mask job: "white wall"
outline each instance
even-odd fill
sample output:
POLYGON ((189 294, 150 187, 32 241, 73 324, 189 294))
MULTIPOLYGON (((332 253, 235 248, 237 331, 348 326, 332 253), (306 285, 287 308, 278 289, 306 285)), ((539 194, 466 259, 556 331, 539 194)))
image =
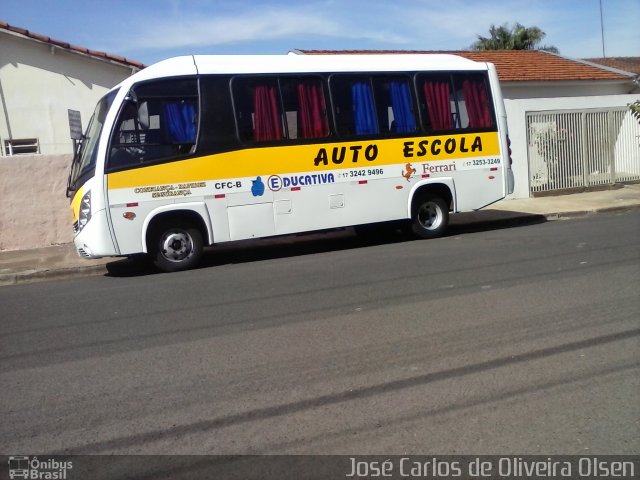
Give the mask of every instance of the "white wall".
POLYGON ((80 111, 84 128, 88 122, 98 100, 112 87, 133 73, 131 67, 97 59, 55 47, 0 30, 0 206, 0 250, 25 249, 70 242, 72 238, 69 201, 65 196, 66 183, 72 151, 68 120, 68 109, 80 111), (41 155, 26 155, 4 156, 4 140, 11 139, 38 138, 41 155))
POLYGON ((640 88, 636 86, 630 80, 625 82, 615 81, 579 82, 571 81, 555 82, 551 81, 547 82, 501 82, 501 86, 504 98, 515 99, 550 98, 594 96, 623 95, 633 93, 640 93, 640 88))
POLYGON ((131 68, 51 46, 47 44, 5 32, 0 32, 0 145, 4 156, 4 140, 34 138, 39 140, 41 154, 57 154, 72 153, 72 143, 70 139, 68 121, 68 109, 80 111, 84 129, 87 124, 98 100, 112 87, 132 74, 131 68))
POLYGON ((626 106, 636 100, 640 99, 640 94, 591 96, 549 98, 523 98, 517 99, 509 98, 509 90, 503 87, 503 92, 511 143, 515 184, 514 193, 508 198, 526 198, 530 197, 529 188, 529 181, 527 149, 526 113, 531 112, 568 110, 578 110, 626 106))

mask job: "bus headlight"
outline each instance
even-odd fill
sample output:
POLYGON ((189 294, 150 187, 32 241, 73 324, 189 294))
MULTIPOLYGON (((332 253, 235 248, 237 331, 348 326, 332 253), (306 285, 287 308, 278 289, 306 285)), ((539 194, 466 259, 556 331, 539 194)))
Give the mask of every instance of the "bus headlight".
POLYGON ((78 231, 82 230, 85 225, 87 224, 91 217, 91 193, 89 190, 82 198, 80 203, 78 225, 78 231))

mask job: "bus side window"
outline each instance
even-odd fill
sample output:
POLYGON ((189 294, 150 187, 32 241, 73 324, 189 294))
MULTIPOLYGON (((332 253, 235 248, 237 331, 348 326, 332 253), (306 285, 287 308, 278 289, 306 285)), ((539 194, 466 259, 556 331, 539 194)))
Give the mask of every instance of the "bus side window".
POLYGON ((159 123, 164 127, 162 131, 164 138, 162 143, 169 143, 176 146, 176 153, 189 153, 195 144, 197 131, 197 106, 194 101, 180 100, 162 102, 162 121, 159 123))
POLYGON ((331 89, 334 112, 338 134, 344 136, 376 135, 380 132, 374 95, 370 76, 333 75, 330 80, 331 89))
POLYGON ((327 137, 329 133, 329 125, 322 81, 319 77, 281 77, 280 84, 286 118, 287 134, 288 139, 310 139, 327 137))
POLYGON ((419 75, 417 81, 417 89, 424 120, 426 131, 440 131, 465 129, 470 130, 495 128, 494 116, 489 98, 486 75, 475 73, 456 73, 452 76, 440 74, 419 75))
POLYGON ((380 77, 373 77, 373 84, 377 109, 378 123, 381 133, 396 134, 401 134, 414 133, 416 130, 416 118, 412 93, 412 87, 408 76, 382 76, 380 77))
POLYGON ((423 111, 424 128, 428 131, 441 131, 454 129, 456 120, 455 116, 456 110, 455 101, 451 84, 451 75, 435 74, 433 75, 419 75, 417 83, 417 89, 421 107, 423 111))
POLYGON ((230 76, 203 76, 200 80, 201 102, 201 123, 200 136, 198 142, 198 150, 202 152, 215 152, 238 146, 230 86, 230 76))
POLYGON ((136 104, 132 101, 126 101, 121 111, 111 139, 109 161, 109 168, 115 168, 124 167, 141 163, 143 157, 145 153, 144 147, 149 140, 147 133, 138 122, 138 110, 136 104))
POLYGON ((111 139, 107 170, 114 170, 135 166, 152 161, 179 158, 191 153, 195 150, 198 128, 198 109, 197 86, 194 79, 180 79, 143 84, 135 89, 135 97, 126 101, 118 117, 111 139), (143 105, 144 118, 138 113, 143 105))
POLYGON ((459 124, 460 128, 476 129, 483 129, 490 128, 494 126, 493 112, 489 101, 489 97, 487 89, 486 75, 480 74, 454 74, 454 83, 460 120, 459 124))
POLYGON ((284 140, 284 123, 277 80, 271 77, 238 77, 233 79, 232 84, 236 118, 240 140, 246 142, 269 142, 284 140))

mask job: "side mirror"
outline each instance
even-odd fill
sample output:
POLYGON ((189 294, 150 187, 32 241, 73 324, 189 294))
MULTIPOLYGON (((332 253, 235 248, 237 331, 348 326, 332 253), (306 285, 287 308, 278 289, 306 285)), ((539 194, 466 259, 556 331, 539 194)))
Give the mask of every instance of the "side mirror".
POLYGON ((143 130, 149 129, 150 125, 150 120, 149 116, 148 105, 146 101, 144 101, 138 105, 138 120, 139 124, 143 130))

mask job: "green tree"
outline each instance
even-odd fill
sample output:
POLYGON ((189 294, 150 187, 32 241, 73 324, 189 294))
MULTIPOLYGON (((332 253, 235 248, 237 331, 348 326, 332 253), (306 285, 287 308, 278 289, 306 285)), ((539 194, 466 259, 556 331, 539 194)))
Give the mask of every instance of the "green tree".
POLYGON ((629 110, 631 111, 631 115, 640 123, 640 100, 636 100, 636 101, 630 104, 628 104, 629 110))
POLYGON ((478 40, 471 45, 471 50, 543 50, 555 53, 559 52, 555 46, 541 46, 540 43, 546 35, 539 27, 526 27, 517 22, 512 28, 508 24, 504 24, 498 27, 491 25, 489 32, 490 36, 488 37, 477 35, 478 40))

